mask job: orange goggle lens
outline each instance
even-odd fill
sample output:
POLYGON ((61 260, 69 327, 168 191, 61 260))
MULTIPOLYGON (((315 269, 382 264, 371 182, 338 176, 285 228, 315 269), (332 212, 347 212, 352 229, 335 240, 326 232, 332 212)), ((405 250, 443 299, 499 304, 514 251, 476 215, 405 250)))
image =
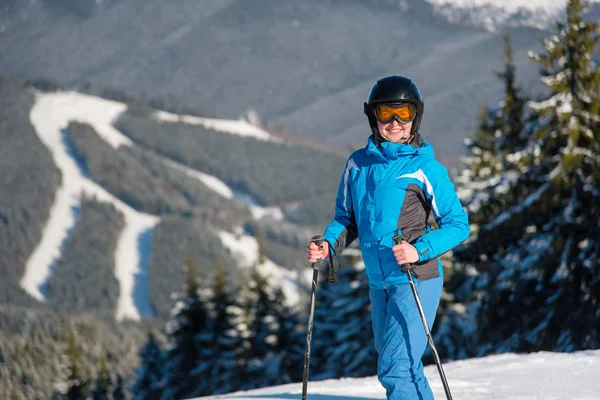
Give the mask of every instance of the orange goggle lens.
POLYGON ((416 116, 416 108, 413 104, 407 103, 395 105, 388 104, 384 104, 378 105, 375 109, 375 116, 377 120, 383 123, 388 123, 393 121, 396 117, 401 121, 399 122, 407 123, 411 122, 416 116))

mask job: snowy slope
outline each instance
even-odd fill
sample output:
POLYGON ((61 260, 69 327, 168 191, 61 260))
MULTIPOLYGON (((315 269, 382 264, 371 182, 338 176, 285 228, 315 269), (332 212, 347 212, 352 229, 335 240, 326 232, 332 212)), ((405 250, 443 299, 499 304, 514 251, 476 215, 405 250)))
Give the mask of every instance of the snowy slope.
MULTIPOLYGON (((435 10, 441 14, 451 22, 455 23, 466 22, 482 27, 492 31, 504 25, 533 27, 543 29, 547 27, 564 12, 568 0, 425 0, 433 5, 435 10)), ((600 0, 591 0, 590 3, 598 3, 600 0)))
MULTIPOLYGON (((125 104, 75 92, 57 92, 53 93, 38 93, 35 104, 30 113, 30 120, 42 142, 51 150, 55 162, 62 174, 62 182, 59 188, 40 242, 28 260, 21 284, 25 291, 40 301, 45 301, 44 286, 52 272, 52 266, 60 256, 61 248, 76 222, 74 211, 79 208, 82 194, 95 197, 100 201, 113 204, 125 216, 125 226, 118 240, 115 256, 116 274, 120 287, 116 317, 119 321, 125 318, 138 320, 142 317, 152 317, 152 311, 147 290, 147 265, 140 265, 143 259, 140 248, 148 248, 151 230, 159 221, 158 217, 138 212, 109 193, 82 173, 77 163, 72 157, 65 142, 64 131, 71 120, 90 124, 101 137, 114 148, 134 145, 131 140, 113 127, 112 123, 126 108, 125 104)), ((280 209, 259 207, 249 196, 231 190, 225 183, 215 177, 163 158, 165 163, 202 182, 221 196, 248 204, 255 218, 284 219, 280 209)), ((267 133, 243 121, 213 120, 156 112, 160 119, 201 125, 230 134, 253 137, 260 140, 278 140, 267 133)), ((274 279, 281 282, 290 302, 297 302, 297 284, 302 278, 268 260, 261 268, 274 279)), ((254 238, 245 236, 240 240, 230 233, 221 231, 224 244, 246 264, 247 259, 256 261, 258 247, 254 238)))
POLYGON ((152 316, 152 309, 148 300, 147 288, 134 287, 134 282, 145 275, 144 266, 140 265, 139 243, 140 237, 149 231, 160 220, 156 217, 138 212, 83 175, 64 142, 63 131, 72 120, 90 123, 107 142, 116 147, 122 144, 129 144, 129 140, 111 126, 112 122, 125 106, 121 104, 71 92, 38 95, 36 102, 30 113, 31 122, 41 140, 52 152, 54 160, 62 175, 62 181, 51 210, 49 219, 43 231, 41 241, 27 261, 25 273, 21 282, 22 287, 31 295, 41 301, 44 300, 43 287, 51 273, 51 267, 59 256, 61 247, 75 223, 73 211, 79 207, 82 194, 95 197, 100 201, 111 203, 125 216, 125 226, 118 240, 115 257, 116 268, 115 273, 120 285, 120 295, 117 308, 117 319, 129 318, 138 320, 142 316, 152 316))
POLYGON ((256 264, 259 271, 268 278, 271 284, 280 286, 285 295, 285 298, 288 306, 294 306, 299 304, 300 299, 299 292, 306 289, 298 287, 304 283, 308 286, 308 282, 311 282, 312 276, 312 269, 306 268, 302 275, 297 271, 290 271, 277 265, 270 260, 266 259, 262 264, 258 264, 259 247, 256 238, 252 236, 241 234, 233 234, 229 232, 220 231, 219 236, 224 246, 230 249, 241 267, 249 268, 256 264))
POLYGON ((208 118, 204 118, 195 116, 174 114, 164 111, 158 111, 154 114, 156 119, 169 122, 179 122, 194 125, 201 125, 207 128, 226 133, 228 133, 240 136, 252 137, 259 140, 279 142, 282 140, 261 129, 251 124, 247 121, 243 119, 237 120, 229 120, 208 118))
MULTIPOLYGON (((454 399, 482 400, 565 400, 596 400, 600 398, 600 381, 597 376, 600 369, 600 350, 564 354, 543 352, 524 355, 508 354, 489 356, 484 358, 450 362, 444 365, 444 371, 448 379, 451 392, 454 399)), ((386 399, 385 392, 375 377, 331 380, 315 382, 309 380, 307 400, 333 400, 386 399)), ((285 385, 217 396, 202 397, 206 400, 221 399, 251 400, 301 399, 302 383, 285 385)), ((425 372, 432 388, 436 399, 446 399, 435 365, 425 367, 425 372)))

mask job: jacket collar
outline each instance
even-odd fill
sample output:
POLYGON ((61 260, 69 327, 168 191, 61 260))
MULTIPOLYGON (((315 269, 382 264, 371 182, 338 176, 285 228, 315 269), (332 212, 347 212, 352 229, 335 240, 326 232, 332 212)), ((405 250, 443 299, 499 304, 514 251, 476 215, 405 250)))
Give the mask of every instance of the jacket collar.
POLYGON ((386 160, 392 160, 406 156, 416 156, 423 153, 433 156, 433 147, 421 137, 419 133, 417 132, 411 144, 405 144, 389 142, 383 142, 377 143, 378 141, 374 134, 369 137, 365 149, 368 154, 374 155, 382 158, 386 160))

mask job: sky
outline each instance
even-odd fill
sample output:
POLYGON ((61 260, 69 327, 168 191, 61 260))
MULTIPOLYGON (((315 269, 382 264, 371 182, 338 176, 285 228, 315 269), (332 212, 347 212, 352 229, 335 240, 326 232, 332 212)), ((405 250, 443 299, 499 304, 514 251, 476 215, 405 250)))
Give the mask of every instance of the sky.
MULTIPOLYGON (((66 142, 65 130, 71 120, 90 124, 102 139, 116 149, 122 146, 136 146, 131 140, 113 127, 113 122, 126 108, 125 104, 71 91, 49 93, 37 93, 35 103, 30 113, 30 121, 42 142, 50 150, 63 178, 50 211, 49 219, 43 230, 41 240, 28 260, 21 286, 31 295, 40 301, 46 301, 44 287, 51 275, 53 267, 60 256, 61 249, 77 220, 77 212, 81 203, 81 194, 95 196, 98 201, 112 204, 125 216, 125 225, 118 239, 115 254, 115 275, 120 284, 119 296, 115 318, 119 320, 127 319, 138 320, 142 317, 153 317, 148 293, 147 258, 142 253, 150 248, 152 230, 160 221, 159 217, 139 212, 129 206, 95 183, 78 164, 66 142)), ((219 120, 156 112, 155 119, 171 122, 176 121, 192 124, 200 124, 220 132, 254 138, 258 140, 280 140, 244 120, 219 120)), ((165 158, 165 164, 183 171, 190 176, 203 182, 206 186, 225 198, 236 199, 248 205, 255 218, 284 219, 281 209, 259 207, 249 196, 232 190, 223 182, 215 177, 174 162, 165 158)), ((298 283, 308 285, 311 272, 308 268, 304 276, 299 276, 298 272, 286 270, 267 259, 261 268, 269 273, 272 279, 280 284, 290 306, 299 302, 298 283)), ((250 266, 257 259, 258 245, 255 238, 239 232, 222 232, 218 233, 222 241, 242 262, 243 266, 250 266)))
MULTIPOLYGON (((569 353, 556 353, 542 352, 522 355, 514 354, 503 354, 445 363, 443 367, 453 399, 460 400, 588 400, 600 400, 600 350, 569 353)), ((385 399, 385 391, 375 376, 366 378, 347 378, 314 382, 309 380, 307 388, 307 400, 342 400, 385 399)), ((281 400, 301 399, 302 383, 297 383, 223 395, 198 398, 204 400, 230 399, 241 400, 281 400)), ((435 364, 425 367, 425 373, 434 393, 435 399, 446 399, 435 364)))

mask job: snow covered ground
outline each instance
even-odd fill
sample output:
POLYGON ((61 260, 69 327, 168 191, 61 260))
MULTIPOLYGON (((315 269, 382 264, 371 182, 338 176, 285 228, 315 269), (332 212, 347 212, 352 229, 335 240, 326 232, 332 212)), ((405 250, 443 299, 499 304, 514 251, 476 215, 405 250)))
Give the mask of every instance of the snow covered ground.
MULTIPOLYGON (((454 399, 483 400, 565 400, 600 400, 600 350, 569 353, 553 353, 543 352, 524 355, 508 354, 490 356, 483 358, 451 362, 444 364, 444 370, 454 399)), ((307 400, 339 400, 386 399, 385 391, 374 376, 366 378, 349 378, 316 382, 309 380, 307 400)), ((203 400, 223 399, 250 400, 301 399, 302 383, 285 385, 217 396, 203 397, 203 400)), ((446 399, 436 367, 432 365, 425 368, 425 372, 432 388, 436 399, 446 399)))
MULTIPOLYGON (((49 219, 42 233, 42 239, 28 260, 21 285, 29 294, 40 301, 45 301, 44 286, 51 275, 53 266, 60 256, 62 246, 76 222, 76 213, 80 205, 82 194, 95 197, 100 201, 113 204, 125 217, 125 226, 118 240, 115 256, 116 269, 115 274, 121 287, 116 316, 119 321, 126 318, 138 320, 142 317, 152 317, 152 311, 147 290, 147 257, 143 257, 149 252, 152 228, 160 221, 158 217, 138 212, 109 193, 86 176, 69 152, 64 131, 71 120, 90 124, 101 137, 114 148, 133 145, 132 141, 112 126, 113 121, 127 108, 125 104, 75 92, 57 92, 53 93, 38 93, 35 104, 30 113, 30 119, 39 137, 52 153, 54 160, 62 175, 62 182, 50 211, 49 219)), ((249 205, 255 218, 283 219, 283 214, 279 208, 266 208, 258 206, 249 196, 231 190, 224 182, 213 176, 205 174, 164 158, 169 166, 176 168, 201 181, 208 187, 225 198, 234 199, 249 205)), ((231 134, 253 137, 262 140, 276 140, 267 133, 243 121, 211 120, 165 113, 161 119, 202 125, 231 134)), ((263 265, 265 272, 281 282, 290 302, 297 301, 298 276, 268 261, 263 265)), ((257 258, 257 245, 255 238, 243 237, 241 241, 230 234, 223 232, 224 243, 242 258, 257 258)))

